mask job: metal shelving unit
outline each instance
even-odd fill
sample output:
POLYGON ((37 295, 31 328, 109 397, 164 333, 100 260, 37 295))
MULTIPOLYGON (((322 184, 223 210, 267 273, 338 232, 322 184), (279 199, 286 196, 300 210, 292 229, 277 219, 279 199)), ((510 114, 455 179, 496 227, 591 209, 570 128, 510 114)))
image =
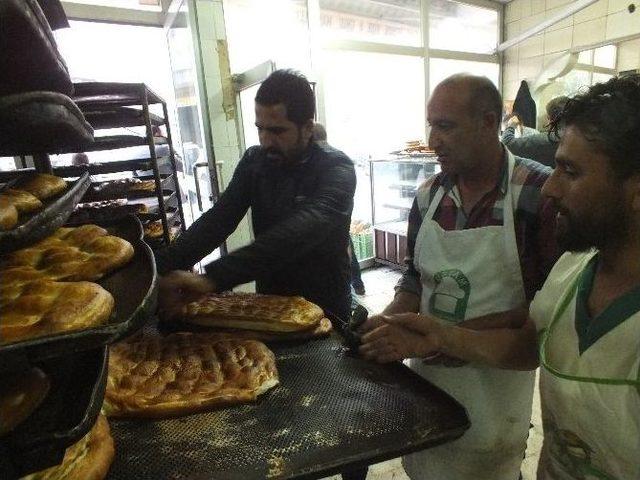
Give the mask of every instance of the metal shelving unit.
POLYGON ((53 169, 57 174, 74 174, 87 168, 92 175, 142 170, 151 170, 155 184, 155 196, 157 203, 156 213, 162 223, 164 246, 171 242, 171 229, 178 224, 180 231, 185 231, 185 223, 176 166, 175 157, 166 102, 143 83, 109 83, 91 82, 75 84, 74 101, 96 131, 122 127, 145 127, 145 136, 123 135, 96 136, 94 143, 85 152, 112 150, 144 145, 148 145, 149 151, 148 157, 140 159, 108 162, 80 167, 64 167, 53 169), (165 141, 153 135, 153 126, 165 126, 167 135, 165 141), (163 115, 159 116, 150 112, 150 105, 161 105, 163 115), (168 155, 158 154, 159 147, 166 147, 168 155), (168 168, 168 172, 162 172, 163 167, 168 168), (167 195, 167 189, 172 192, 167 195))

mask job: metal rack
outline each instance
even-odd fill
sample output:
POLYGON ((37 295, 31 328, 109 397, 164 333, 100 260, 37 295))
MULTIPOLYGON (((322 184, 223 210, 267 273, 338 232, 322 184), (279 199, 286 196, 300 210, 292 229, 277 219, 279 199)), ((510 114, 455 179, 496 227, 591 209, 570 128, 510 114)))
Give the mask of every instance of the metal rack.
POLYGON ((155 183, 155 196, 157 200, 157 218, 161 220, 163 228, 163 241, 166 246, 171 242, 171 228, 178 223, 181 231, 185 230, 185 224, 170 126, 166 102, 143 83, 106 83, 92 82, 76 84, 73 99, 95 130, 125 127, 145 127, 145 136, 123 135, 96 137, 95 142, 84 151, 100 151, 147 145, 149 149, 149 155, 145 158, 96 164, 80 167, 65 167, 54 169, 55 174, 72 175, 87 169, 91 175, 140 170, 152 170, 155 183), (166 143, 159 143, 153 132, 152 126, 165 126, 167 134, 166 143), (160 103, 163 115, 159 116, 151 113, 149 106, 160 103), (158 147, 167 146, 169 155, 158 155, 158 147), (170 171, 166 174, 160 173, 163 167, 168 167, 170 171), (167 189, 171 192, 168 196, 167 189))

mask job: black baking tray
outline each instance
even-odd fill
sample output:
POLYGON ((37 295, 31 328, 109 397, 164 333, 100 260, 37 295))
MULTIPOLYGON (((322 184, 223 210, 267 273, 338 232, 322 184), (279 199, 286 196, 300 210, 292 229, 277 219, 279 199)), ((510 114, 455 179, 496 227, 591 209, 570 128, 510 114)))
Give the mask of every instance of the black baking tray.
POLYGON ((6 344, 0 344, 0 372, 20 368, 50 358, 59 357, 75 352, 93 349, 115 342, 133 333, 142 327, 155 311, 157 300, 157 277, 154 257, 151 248, 143 241, 142 227, 138 219, 131 215, 115 223, 102 225, 111 233, 127 240, 134 246, 134 256, 128 264, 97 282, 112 294, 115 300, 115 313, 107 324, 91 328, 73 331, 6 344))
POLYGON ((113 480, 180 479, 199 480, 304 479, 319 478, 382 461, 451 441, 461 436, 470 425, 465 409, 460 404, 400 363, 381 365, 372 363, 350 354, 335 334, 328 338, 311 342, 291 344, 273 344, 269 346, 276 355, 280 384, 259 398, 257 403, 219 409, 205 413, 158 421, 134 420, 112 420, 110 424, 116 445, 116 456, 107 478, 113 480))
POLYGON ((108 351, 106 346, 98 349, 74 354, 43 362, 37 365, 47 374, 51 383, 51 388, 45 400, 29 418, 15 430, 0 440, 0 479, 9 480, 59 464, 62 460, 66 449, 81 439, 94 425, 103 403, 108 369, 108 351))
POLYGON ((70 183, 69 188, 59 195, 44 201, 42 209, 29 215, 21 215, 17 226, 11 230, 0 232, 0 254, 23 248, 44 238, 52 233, 64 224, 84 195, 90 184, 90 176, 86 172, 75 181, 70 183))

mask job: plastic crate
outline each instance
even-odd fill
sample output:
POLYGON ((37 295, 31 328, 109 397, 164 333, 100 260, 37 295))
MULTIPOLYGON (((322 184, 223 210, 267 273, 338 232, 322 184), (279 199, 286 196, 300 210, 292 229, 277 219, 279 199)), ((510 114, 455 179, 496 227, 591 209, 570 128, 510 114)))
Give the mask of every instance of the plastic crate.
POLYGON ((373 257, 373 237, 372 233, 361 233, 357 234, 351 234, 352 239, 354 248, 354 253, 359 261, 369 258, 373 257))

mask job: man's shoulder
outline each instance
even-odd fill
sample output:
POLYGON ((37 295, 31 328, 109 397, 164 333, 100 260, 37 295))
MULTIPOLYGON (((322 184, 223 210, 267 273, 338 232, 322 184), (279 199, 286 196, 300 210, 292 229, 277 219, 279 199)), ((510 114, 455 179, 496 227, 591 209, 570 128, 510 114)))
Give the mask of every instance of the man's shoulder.
POLYGON ((518 156, 514 156, 515 165, 514 166, 514 172, 512 178, 512 182, 519 185, 541 188, 552 173, 552 169, 536 161, 518 156))
POLYGON ((347 165, 353 165, 353 161, 342 151, 337 149, 329 144, 323 143, 325 144, 314 143, 313 147, 313 153, 318 162, 325 164, 334 165, 346 164, 347 165))

